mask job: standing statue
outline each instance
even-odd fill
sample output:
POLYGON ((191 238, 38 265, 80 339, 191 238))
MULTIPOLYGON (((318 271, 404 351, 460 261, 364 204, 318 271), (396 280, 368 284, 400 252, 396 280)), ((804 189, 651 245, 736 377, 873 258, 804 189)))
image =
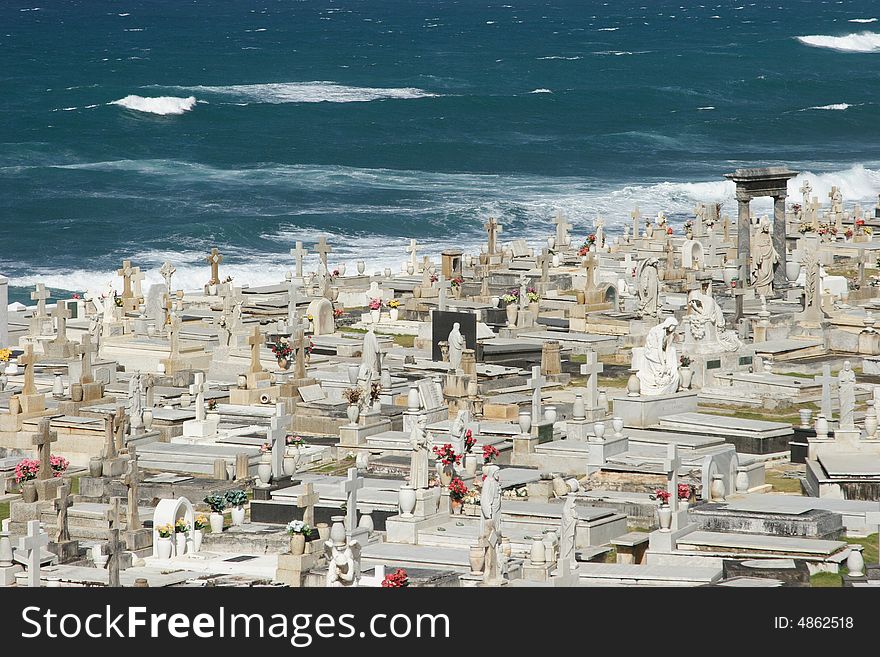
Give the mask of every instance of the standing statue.
POLYGON ((129 383, 129 389, 128 393, 130 402, 130 408, 129 413, 131 420, 132 429, 138 429, 143 426, 143 422, 142 385, 142 374, 138 371, 131 376, 129 383))
POLYGON ((429 439, 426 431, 427 417, 421 414, 413 424, 410 436, 410 445, 412 449, 410 468, 410 486, 415 489, 424 489, 428 487, 429 469, 428 461, 429 439))
POLYGON ((855 428, 854 416, 855 406, 855 387, 856 381, 855 372, 852 370, 850 361, 845 361, 843 369, 839 372, 838 379, 838 388, 840 415, 839 420, 839 425, 841 429, 851 429, 855 428))
POLYGON ((673 341, 675 330, 678 325, 677 320, 673 317, 669 317, 661 324, 654 327, 648 332, 643 353, 643 361, 637 373, 641 386, 641 394, 649 396, 675 393, 678 389, 680 380, 677 352, 673 341))
POLYGON ((779 255, 773 245, 772 237, 770 233, 770 220, 766 216, 761 218, 758 232, 753 241, 751 259, 751 284, 759 295, 771 296, 773 292, 772 286, 775 268, 779 261, 779 255))
POLYGON ((465 435, 467 431, 467 425, 469 421, 469 412, 466 410, 459 410, 450 428, 449 434, 450 438, 450 442, 455 450, 456 454, 463 455, 465 450, 465 435))
POLYGON ((364 336, 361 363, 358 370, 357 386, 361 391, 360 405, 362 409, 369 407, 372 400, 373 384, 379 382, 381 375, 381 354, 379 344, 372 327, 364 336))
POLYGON ((562 511, 558 564, 567 563, 573 565, 575 564, 576 533, 577 529, 578 516, 574 497, 568 496, 563 505, 562 511))
POLYGON ((636 274, 637 278, 637 291, 639 299, 638 307, 637 311, 640 317, 657 317, 659 310, 659 275, 658 270, 659 262, 659 258, 649 258, 639 263, 636 274))
POLYGON ((449 351, 448 352, 449 363, 453 370, 460 370, 463 349, 465 348, 465 340, 460 331, 460 323, 455 322, 449 334, 447 339, 449 351))
POLYGON ((479 543, 485 550, 484 583, 496 583, 501 577, 499 567, 499 549, 501 541, 501 529, 500 525, 501 513, 501 496, 500 469, 496 464, 483 467, 484 480, 480 498, 481 520, 480 539, 479 543))

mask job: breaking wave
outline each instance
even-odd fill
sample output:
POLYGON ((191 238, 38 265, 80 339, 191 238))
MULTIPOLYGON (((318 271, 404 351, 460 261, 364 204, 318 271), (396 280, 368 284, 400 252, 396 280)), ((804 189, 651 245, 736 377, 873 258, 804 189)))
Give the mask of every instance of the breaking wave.
POLYGON ((212 86, 199 85, 195 86, 176 86, 167 88, 177 89, 201 94, 212 94, 225 96, 237 101, 275 104, 292 103, 311 103, 328 102, 333 103, 366 102, 378 100, 406 100, 433 97, 438 95, 421 89, 409 87, 399 88, 380 88, 348 86, 326 81, 274 83, 242 85, 212 86))
POLYGON ((144 97, 136 95, 130 95, 115 101, 108 104, 118 105, 132 110, 159 115, 180 115, 193 109, 197 102, 195 97, 191 96, 184 98, 167 96, 157 97, 144 97))
POLYGON ((808 46, 819 48, 824 48, 844 52, 868 53, 880 51, 880 34, 871 32, 854 33, 843 36, 816 35, 800 36, 796 37, 798 41, 808 46))

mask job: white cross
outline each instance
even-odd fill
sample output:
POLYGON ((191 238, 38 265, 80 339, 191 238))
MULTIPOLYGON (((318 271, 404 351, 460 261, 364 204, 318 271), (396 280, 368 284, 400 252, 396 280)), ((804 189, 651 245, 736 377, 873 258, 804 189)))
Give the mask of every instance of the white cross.
POLYGON ((296 241, 295 248, 290 250, 290 254, 296 259, 296 277, 302 277, 303 265, 303 259, 308 252, 303 247, 303 243, 300 241, 296 241))
POLYGON ((667 480, 667 491, 670 495, 670 503, 673 515, 673 521, 675 524, 672 529, 677 529, 677 520, 676 516, 679 507, 678 500, 678 469, 681 465, 681 461, 677 455, 677 443, 669 443, 667 446, 667 456, 664 462, 664 468, 666 472, 667 480))
POLYGON ((270 420, 270 427, 267 432, 267 439, 270 443, 272 447, 272 471, 274 479, 279 479, 284 475, 283 468, 283 460, 286 447, 286 437, 290 430, 292 423, 292 416, 286 414, 286 405, 283 401, 276 403, 275 415, 270 420))
POLYGON ((205 401, 204 394, 207 389, 205 382, 205 377, 204 373, 199 371, 195 373, 195 382, 189 386, 189 393, 196 396, 196 421, 203 421, 206 419, 205 408, 205 401))
POLYGON ((346 496, 346 503, 348 522, 347 534, 350 538, 357 525, 357 490, 364 488, 364 479, 358 476, 358 470, 355 466, 347 470, 347 479, 340 484, 341 490, 346 496))
POLYGON ((568 230, 573 225, 569 224, 563 214, 559 211, 553 221, 556 225, 556 243, 558 250, 568 245, 568 230))
POLYGON ((319 240, 319 241, 315 247, 315 250, 319 255, 320 260, 323 266, 324 274, 328 273, 327 255, 332 252, 332 247, 326 242, 326 236, 322 235, 319 240))
POLYGON ((529 382, 529 387, 533 389, 532 406, 532 425, 536 427, 541 418, 542 400, 542 396, 541 392, 542 386, 546 381, 541 374, 541 367, 536 365, 532 369, 532 376, 529 382))
POLYGON ((34 291, 30 293, 31 300, 37 301, 37 314, 34 316, 41 317, 46 317, 45 306, 45 302, 50 296, 49 292, 42 283, 38 283, 35 287, 34 291))
POLYGON ((20 537, 18 543, 18 549, 28 552, 26 563, 28 567, 28 587, 40 587, 41 548, 49 544, 49 536, 40 530, 40 521, 36 520, 32 520, 28 522, 28 532, 27 537, 20 537))
POLYGON ((168 261, 165 261, 161 267, 159 271, 160 275, 164 278, 166 285, 166 292, 170 295, 172 291, 172 278, 177 269, 168 261))
POLYGON ((138 299, 142 297, 142 282, 145 278, 145 274, 140 269, 140 267, 133 267, 131 276, 132 290, 134 298, 138 299))
POLYGON ((417 243, 416 239, 411 239, 410 244, 405 250, 410 254, 410 262, 413 268, 414 272, 418 272, 417 255, 417 243))
POLYGON ((597 377, 604 369, 603 363, 599 362, 595 351, 590 350, 586 354, 586 362, 580 366, 580 374, 587 376, 586 398, 585 400, 590 411, 598 407, 598 392, 597 377))
POLYGON ((436 284, 438 288, 438 307, 440 311, 447 311, 447 292, 450 288, 450 282, 443 276, 441 276, 436 284))
POLYGON ((306 483, 302 485, 303 492, 297 495, 296 500, 297 507, 304 509, 303 518, 303 522, 311 527, 314 527, 314 507, 320 499, 319 494, 315 492, 312 483, 306 483))

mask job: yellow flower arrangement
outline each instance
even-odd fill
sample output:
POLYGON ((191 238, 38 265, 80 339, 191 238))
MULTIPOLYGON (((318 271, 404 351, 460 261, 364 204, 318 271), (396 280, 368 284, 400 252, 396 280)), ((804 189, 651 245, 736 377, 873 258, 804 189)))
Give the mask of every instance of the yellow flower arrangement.
POLYGON ((8 362, 10 359, 12 354, 12 350, 8 348, 2 348, 0 351, 0 362, 8 362))

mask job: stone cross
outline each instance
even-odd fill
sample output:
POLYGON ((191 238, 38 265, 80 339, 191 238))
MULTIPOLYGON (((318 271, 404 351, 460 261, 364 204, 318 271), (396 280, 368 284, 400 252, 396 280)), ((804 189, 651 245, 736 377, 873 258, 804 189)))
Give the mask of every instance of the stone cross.
MULTIPOLYGON (((546 284, 548 277, 551 258, 548 247, 544 247, 539 258, 539 264, 541 268, 541 282, 546 284)), ((524 299, 521 303, 525 303, 524 299)))
POLYGON ((673 524, 673 530, 678 529, 677 524, 677 513, 679 508, 678 491, 678 469, 681 467, 682 463, 678 455, 676 443, 667 443, 667 455, 664 461, 664 468, 667 478, 667 491, 670 495, 670 505, 672 510, 673 524))
POLYGON ((410 255, 410 264, 412 265, 414 272, 418 272, 417 251, 417 241, 411 238, 409 246, 405 249, 410 255))
POLYGON ((529 382, 529 387, 533 389, 532 404, 532 427, 536 426, 541 421, 542 413, 542 396, 541 392, 543 383, 546 383, 546 379, 541 375, 541 367, 538 365, 532 367, 532 376, 529 382))
POLYGON ((568 231, 572 226, 560 211, 556 215, 553 221, 556 225, 556 246, 557 250, 560 250, 569 244, 568 231))
POLYGON ((105 436, 103 453, 102 455, 105 460, 113 460, 117 455, 114 434, 115 415, 112 413, 107 413, 105 416, 105 436))
POLYGON ((33 344, 27 343, 25 347, 25 351, 23 355, 18 358, 19 362, 25 367, 24 376, 24 382, 22 392, 23 395, 35 395, 37 392, 34 381, 34 367, 37 361, 33 351, 33 344))
POLYGON ((328 254, 332 252, 332 247, 326 242, 326 236, 322 235, 315 247, 315 250, 318 255, 323 268, 323 272, 326 276, 328 272, 328 254))
POLYGON ((109 577, 108 584, 111 587, 116 588, 120 587, 120 559, 123 546, 119 539, 120 528, 119 513, 119 497, 114 497, 112 502, 111 521, 111 528, 108 533, 109 539, 106 544, 106 551, 108 558, 105 567, 107 568, 109 577))
POLYGON ((447 311, 447 292, 450 290, 451 282, 441 275, 436 284, 438 291, 438 309, 441 311, 447 311))
POLYGON ((117 451, 125 447, 125 438, 127 419, 125 405, 117 405, 113 418, 114 438, 114 442, 117 451))
POLYGON ((91 342, 91 336, 86 332, 81 338, 81 345, 77 348, 76 353, 82 357, 80 381, 81 384, 89 383, 93 382, 92 373, 92 355, 96 350, 94 346, 91 342))
POLYGON ((358 470, 355 466, 347 470, 347 479, 341 483, 341 492, 346 495, 346 503, 348 523, 347 533, 349 538, 357 527, 357 490, 364 488, 364 479, 358 476, 358 470))
POLYGON ((587 377, 587 382, 585 400, 589 411, 591 411, 599 406, 598 397, 599 393, 598 386, 598 375, 603 372, 604 366, 598 359, 595 351, 591 350, 585 354, 586 358, 586 362, 580 366, 580 374, 587 377))
POLYGON ((494 217, 490 217, 484 227, 487 231, 488 237, 488 244, 487 251, 488 255, 495 255, 497 252, 497 237, 502 231, 502 227, 494 217))
POLYGON ((172 278, 177 269, 168 261, 165 261, 161 267, 159 272, 165 281, 167 294, 170 295, 172 291, 172 278))
POLYGON ((205 382, 205 376, 203 372, 199 371, 194 374, 195 382, 189 386, 189 394, 196 397, 196 420, 200 422, 206 420, 205 405, 205 398, 204 394, 207 389, 205 382))
POLYGON ((47 534, 40 531, 40 520, 30 520, 27 524, 27 536, 18 538, 18 549, 28 553, 26 562, 28 567, 28 587, 39 588, 40 582, 41 549, 49 544, 49 538, 47 534))
POLYGON ((37 308, 35 317, 45 318, 46 316, 45 304, 50 295, 44 284, 38 283, 35 287, 34 291, 30 293, 31 300, 37 301, 37 308))
POLYGON ((276 405, 275 414, 270 420, 270 427, 267 432, 267 440, 271 444, 272 468, 272 474, 274 481, 284 476, 283 465, 283 461, 286 448, 286 437, 289 433, 292 425, 293 417, 286 413, 286 406, 285 402, 278 402, 276 405))
POLYGON ((132 295, 136 300, 142 298, 142 282, 145 278, 145 274, 140 269, 140 267, 133 267, 132 270, 131 280, 132 286, 132 295))
POLYGON ((633 240, 639 237, 640 233, 640 220, 641 216, 638 206, 631 212, 631 216, 633 220, 633 240))
POLYGON ((831 375, 831 365, 827 362, 822 365, 822 376, 814 376, 814 381, 822 384, 822 390, 820 411, 828 421, 832 421, 832 391, 831 386, 837 379, 831 375))
POLYGON ((62 344, 67 343, 66 328, 66 321, 71 318, 71 314, 65 303, 58 302, 55 307, 51 315, 55 320, 57 331, 57 335, 54 341, 57 344, 62 344))
POLYGON ((303 248, 303 241, 296 241, 295 248, 290 250, 290 254, 294 257, 296 262, 295 269, 295 275, 298 277, 302 277, 303 273, 303 260, 309 251, 303 248))
POLYGON ((59 496, 54 501, 53 505, 57 515, 55 542, 60 543, 70 541, 70 536, 68 522, 68 510, 73 504, 73 500, 69 497, 70 487, 69 483, 64 483, 59 488, 59 496))
POLYGON ((262 367, 260 363, 260 349, 262 341, 259 325, 255 325, 252 335, 248 337, 247 341, 251 349, 251 362, 249 370, 250 373, 258 373, 262 371, 262 367))
POLYGON ((170 347, 170 352, 171 358, 178 357, 180 352, 180 330, 182 321, 177 313, 171 313, 171 319, 169 335, 170 347))
POLYGON ((139 509, 139 487, 140 475, 138 463, 138 458, 135 445, 131 443, 128 448, 129 455, 128 470, 122 480, 127 489, 127 526, 129 531, 134 531, 140 528, 139 509))
POLYGON ((133 296, 131 284, 131 278, 133 271, 130 260, 126 260, 122 262, 122 267, 117 270, 117 274, 123 278, 123 292, 121 296, 124 299, 128 299, 133 296))
POLYGON ((223 257, 218 251, 217 247, 213 247, 209 255, 205 259, 211 267, 211 277, 207 284, 212 285, 220 284, 219 275, 219 264, 223 262, 223 257))
POLYGON ((314 508, 320 498, 319 494, 314 491, 313 483, 303 483, 303 492, 296 497, 296 504, 298 508, 304 509, 303 516, 303 522, 311 527, 314 527, 314 508))
POLYGON ((37 477, 40 480, 47 480, 53 477, 51 466, 51 443, 58 441, 57 433, 50 430, 50 422, 49 418, 42 418, 38 425, 38 433, 32 435, 32 444, 37 447, 40 465, 37 477))
MULTIPOLYGON (((598 259, 594 252, 590 252, 582 259, 582 266, 587 272, 586 290, 591 290, 595 288, 596 269, 598 268, 598 259)), ((628 257, 631 254, 627 253, 628 257)))

